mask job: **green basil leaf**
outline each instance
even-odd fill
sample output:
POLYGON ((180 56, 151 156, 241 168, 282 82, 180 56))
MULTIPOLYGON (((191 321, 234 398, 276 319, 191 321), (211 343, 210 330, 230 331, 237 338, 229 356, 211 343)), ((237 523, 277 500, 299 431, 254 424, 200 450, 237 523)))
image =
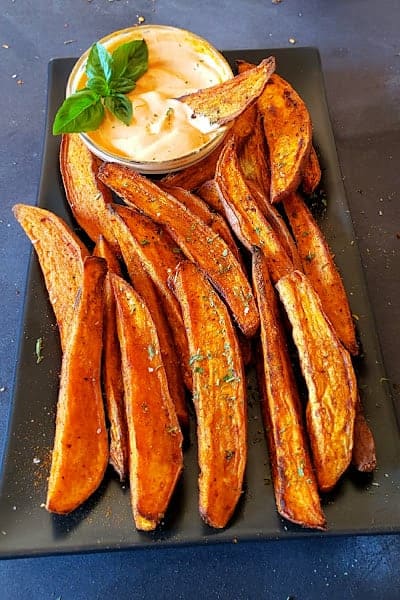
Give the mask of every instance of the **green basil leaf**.
POLYGON ((89 78, 87 82, 86 87, 103 97, 109 95, 109 87, 107 83, 103 77, 98 76, 94 76, 89 78))
POLYGON ((112 69, 112 81, 115 83, 121 78, 132 81, 132 84, 148 70, 148 50, 146 42, 143 40, 134 40, 118 46, 112 55, 113 64, 112 69))
POLYGON ((95 92, 85 88, 68 97, 63 103, 56 114, 53 125, 53 134, 56 135, 63 133, 78 133, 88 131, 92 131, 98 128, 104 117, 104 108, 100 96, 95 92))
POLYGON ((88 79, 95 77, 103 78, 106 82, 110 81, 112 73, 112 58, 110 54, 103 45, 99 43, 95 43, 91 48, 86 65, 86 72, 88 79))
POLYGON ((111 80, 109 87, 109 91, 111 95, 118 93, 122 93, 123 94, 127 93, 131 91, 135 88, 136 84, 134 80, 130 78, 122 77, 117 80, 111 80))
POLYGON ((116 95, 105 97, 105 105, 108 110, 117 118, 125 124, 129 125, 131 121, 133 112, 132 108, 132 104, 128 97, 122 94, 116 94, 116 95))

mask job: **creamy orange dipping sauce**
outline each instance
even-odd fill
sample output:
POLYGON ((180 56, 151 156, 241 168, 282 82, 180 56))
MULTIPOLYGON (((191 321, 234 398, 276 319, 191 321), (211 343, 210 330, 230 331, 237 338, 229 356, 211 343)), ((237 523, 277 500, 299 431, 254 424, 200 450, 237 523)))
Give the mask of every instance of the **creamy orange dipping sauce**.
MULTIPOLYGON (((112 154, 136 161, 158 162, 171 160, 195 151, 214 138, 216 133, 203 133, 195 127, 196 120, 190 119, 191 111, 187 106, 174 99, 202 88, 213 86, 231 77, 232 73, 224 58, 206 42, 189 32, 166 27, 151 26, 130 29, 128 35, 125 30, 102 42, 111 53, 119 45, 133 39, 144 39, 147 43, 149 55, 148 71, 137 81, 135 89, 128 94, 133 106, 133 117, 129 127, 117 119, 108 111, 104 120, 98 130, 85 134, 93 143, 112 154)), ((77 88, 85 87, 85 77, 82 73, 77 88)))

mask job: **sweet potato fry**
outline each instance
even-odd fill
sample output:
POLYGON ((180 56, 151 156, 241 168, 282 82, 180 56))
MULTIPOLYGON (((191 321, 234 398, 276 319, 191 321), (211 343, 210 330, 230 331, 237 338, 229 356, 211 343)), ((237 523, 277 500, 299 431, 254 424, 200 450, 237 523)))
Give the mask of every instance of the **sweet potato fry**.
POLYGON ((206 274, 215 287, 224 298, 240 328, 246 336, 253 336, 259 326, 259 318, 250 284, 237 260, 221 237, 216 234, 172 196, 162 190, 151 181, 130 169, 108 162, 99 171, 99 178, 124 199, 126 203, 142 211, 158 223, 165 227, 188 258, 197 264, 206 274))
POLYGON ((101 234, 112 247, 113 251, 118 254, 118 246, 111 229, 106 229, 109 222, 106 215, 107 205, 112 202, 112 195, 110 191, 102 182, 97 179, 97 172, 101 161, 91 153, 78 134, 64 134, 62 138, 60 150, 60 168, 67 200, 76 220, 92 241, 96 243, 101 234))
POLYGON ((69 513, 82 504, 97 488, 101 482, 108 462, 108 439, 100 383, 102 340, 103 302, 103 285, 107 267, 103 259, 96 257, 86 257, 84 264, 82 289, 78 295, 65 351, 63 355, 57 409, 56 429, 46 504, 47 510, 61 514, 69 513))
POLYGON ((56 318, 60 335, 62 349, 65 349, 73 317, 75 311, 74 306, 76 295, 82 283, 83 265, 84 258, 90 254, 79 239, 70 229, 63 220, 47 210, 17 203, 13 208, 14 215, 31 241, 35 248, 44 277, 45 283, 56 318))
POLYGON ((259 188, 255 186, 253 182, 247 181, 247 185, 251 193, 252 197, 256 203, 278 238, 283 248, 293 264, 294 269, 303 270, 301 260, 294 240, 283 218, 275 206, 271 204, 265 195, 260 192, 259 188))
POLYGON ((182 444, 182 436, 169 390, 156 330, 150 314, 142 299, 130 285, 116 275, 110 274, 117 305, 117 327, 121 350, 126 410, 129 435, 130 458, 129 465, 132 510, 137 529, 149 531, 155 529, 164 515, 183 467, 182 444))
POLYGON ((124 401, 124 396, 121 365, 121 357, 116 326, 116 313, 115 300, 108 273, 112 272, 121 275, 121 271, 119 263, 111 248, 101 235, 94 249, 93 254, 106 260, 108 271, 104 284, 104 308, 103 331, 102 374, 103 387, 109 426, 110 444, 109 461, 119 476, 121 481, 125 480, 128 474, 128 460, 129 456, 128 439, 124 401))
POLYGON ((264 128, 269 150, 269 160, 271 175, 271 190, 270 195, 272 203, 278 202, 290 193, 296 190, 300 183, 305 166, 308 160, 312 141, 312 128, 310 116, 304 102, 290 84, 278 75, 273 73, 258 101, 258 108, 263 117, 264 128))
POLYGON ((234 239, 230 229, 225 220, 220 214, 211 211, 202 199, 184 188, 172 187, 166 190, 185 206, 190 211, 199 218, 218 235, 225 241, 234 256, 244 269, 244 265, 237 245, 234 239))
MULTIPOLYGON (((181 364, 182 371, 185 383, 190 391, 192 387, 192 378, 189 366, 189 354, 187 338, 185 333, 180 306, 174 295, 168 286, 168 278, 175 270, 178 265, 184 258, 179 248, 165 230, 147 217, 130 208, 117 205, 113 205, 114 210, 125 222, 136 243, 135 249, 144 268, 150 277, 163 301, 163 307, 170 327, 181 364)), ((125 256, 129 265, 128 250, 123 243, 125 250, 125 256)), ((135 267, 131 267, 132 272, 135 267)))
POLYGON ((296 241, 304 272, 307 276, 320 298, 325 313, 331 322, 339 338, 343 344, 352 355, 358 355, 358 347, 353 319, 344 286, 325 239, 321 231, 302 198, 298 193, 292 193, 284 200, 283 205, 296 241))
POLYGON ((352 458, 352 464, 359 472, 371 472, 375 470, 377 461, 376 457, 375 444, 373 434, 365 418, 360 398, 358 397, 356 408, 356 414, 354 426, 354 438, 352 458))
POLYGON ((355 413, 357 398, 357 386, 350 356, 342 346, 331 324, 326 318, 317 294, 306 276, 297 270, 279 280, 276 286, 292 326, 292 333, 299 355, 300 363, 308 390, 308 402, 306 411, 307 425, 319 488, 323 492, 330 491, 349 465, 352 455, 355 413))
POLYGON ((217 167, 215 179, 223 202, 227 218, 236 234, 245 246, 251 251, 254 246, 259 246, 266 257, 273 281, 277 281, 285 274, 293 270, 293 265, 282 246, 276 234, 258 207, 251 194, 239 166, 236 150, 235 140, 232 136, 227 142, 221 154, 217 167))
POLYGON ((302 182, 302 186, 303 192, 307 195, 311 195, 315 191, 319 184, 321 179, 321 170, 318 158, 314 146, 311 146, 309 157, 305 165, 302 182))
POLYGON ((223 125, 231 121, 240 114, 252 103, 257 99, 262 92, 269 78, 275 69, 275 60, 272 56, 263 60, 259 65, 240 74, 233 78, 222 83, 178 98, 178 100, 188 105, 192 112, 192 119, 201 117, 205 117, 211 125, 223 125))
POLYGON ((261 115, 257 115, 257 119, 250 136, 245 140, 241 146, 238 145, 238 158, 241 169, 246 179, 254 183, 265 197, 269 199, 270 191, 270 175, 266 152, 267 151, 265 142, 261 115))
POLYGON ((162 178, 161 181, 164 186, 179 187, 190 190, 194 190, 200 187, 204 182, 213 178, 214 176, 216 166, 221 150, 221 145, 220 145, 207 156, 195 164, 175 173, 169 174, 162 178))
POLYGON ((225 527, 232 515, 241 493, 247 452, 246 447, 247 432, 246 419, 245 379, 238 342, 226 307, 196 266, 188 262, 181 264, 171 282, 181 306, 191 354, 190 362, 193 370, 193 398, 197 416, 198 456, 200 470, 199 483, 199 505, 200 513, 205 522, 216 528, 225 527))
POLYGON ((205 182, 198 188, 197 193, 208 205, 209 207, 225 217, 224 207, 220 198, 219 191, 214 179, 210 179, 205 182))
MULTIPOLYGON (((171 332, 158 294, 152 280, 142 264, 140 251, 141 247, 139 243, 131 232, 127 224, 117 212, 113 210, 113 221, 115 234, 133 287, 145 302, 156 328, 158 335, 161 355, 167 377, 169 391, 174 404, 179 422, 184 427, 188 427, 188 413, 186 405, 182 374, 171 332)), ((186 356, 186 364, 187 369, 188 359, 186 356)), ((125 208, 125 212, 130 210, 125 208)))
POLYGON ((301 409, 295 381, 286 345, 285 334, 280 320, 275 292, 270 282, 266 262, 261 252, 258 250, 253 252, 253 283, 260 313, 262 357, 260 361, 259 379, 261 384, 260 388, 265 391, 262 403, 262 410, 269 448, 276 502, 279 514, 287 519, 304 527, 325 529, 325 520, 320 504, 317 485, 308 449, 302 422, 301 409))

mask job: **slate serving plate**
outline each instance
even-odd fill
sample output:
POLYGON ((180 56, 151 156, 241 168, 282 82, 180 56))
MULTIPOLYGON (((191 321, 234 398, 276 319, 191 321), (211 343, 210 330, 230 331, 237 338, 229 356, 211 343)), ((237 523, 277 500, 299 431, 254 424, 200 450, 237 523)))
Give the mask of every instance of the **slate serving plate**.
MULTIPOLYGON (((372 475, 361 475, 350 470, 332 493, 323 499, 329 530, 323 534, 293 526, 279 517, 276 511, 258 400, 254 384, 249 383, 249 452, 244 493, 229 528, 217 532, 204 524, 198 515, 196 446, 193 422, 190 442, 185 454, 185 469, 163 525, 154 534, 139 533, 134 528, 129 505, 129 489, 121 486, 113 472, 109 468, 102 486, 86 504, 69 516, 52 516, 43 509, 54 431, 54 419, 61 357, 55 323, 36 258, 33 252, 28 272, 25 307, 6 450, 0 481, 0 557, 10 557, 143 547, 267 539, 294 538, 301 536, 400 532, 400 440, 395 408, 386 387, 377 334, 366 291, 358 250, 355 244, 351 218, 346 200, 327 106, 319 54, 315 48, 293 48, 276 50, 238 50, 224 52, 231 62, 238 58, 256 62, 272 53, 277 57, 277 71, 292 83, 304 99, 311 113, 314 126, 314 142, 321 156, 323 184, 327 199, 327 209, 321 212, 319 219, 343 276, 353 312, 358 316, 358 329, 364 355, 355 362, 366 414, 376 438, 379 469, 372 475), (43 361, 36 364, 35 343, 40 336, 43 340, 43 361)), ((59 138, 51 136, 51 125, 56 110, 62 101, 68 75, 75 59, 55 59, 49 66, 48 108, 38 205, 53 211, 74 226, 67 208, 58 167, 59 138)))

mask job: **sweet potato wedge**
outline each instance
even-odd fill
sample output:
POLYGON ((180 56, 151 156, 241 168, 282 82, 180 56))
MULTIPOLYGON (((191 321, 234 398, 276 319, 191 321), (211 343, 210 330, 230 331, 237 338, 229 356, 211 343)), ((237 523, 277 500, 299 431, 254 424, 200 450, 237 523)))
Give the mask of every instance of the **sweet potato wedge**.
POLYGON ((197 418, 199 477, 199 507, 200 513, 205 522, 216 528, 225 527, 233 513, 242 491, 242 485, 247 453, 246 444, 247 439, 245 378, 238 343, 230 317, 224 304, 195 265, 186 261, 180 265, 175 276, 170 280, 181 306, 191 354, 190 361, 193 371, 193 397, 197 418))
POLYGON ((213 178, 214 176, 216 165, 221 151, 221 147, 220 145, 207 156, 195 164, 175 173, 169 174, 162 178, 161 181, 164 186, 179 187, 190 190, 194 190, 201 186, 204 182, 213 178))
MULTIPOLYGON (((145 302, 157 331, 162 359, 166 373, 170 395, 173 401, 179 422, 181 426, 187 427, 189 421, 181 368, 178 359, 174 341, 163 309, 162 303, 152 280, 142 264, 140 252, 141 247, 124 220, 115 210, 113 216, 114 231, 133 287, 145 302)), ((125 212, 130 210, 125 208, 125 212)))
POLYGON ((271 176, 271 184, 270 197, 272 203, 278 202, 290 193, 296 190, 300 183, 308 160, 312 142, 312 128, 310 116, 304 102, 290 84, 278 75, 273 73, 258 101, 258 107, 263 119, 264 128, 269 151, 269 160, 271 176))
POLYGON ((210 179, 206 181, 198 188, 197 193, 208 205, 209 207, 225 217, 225 213, 224 208, 222 202, 220 198, 219 191, 214 179, 210 179))
POLYGON ((211 126, 216 125, 220 126, 226 124, 234 119, 239 115, 252 103, 257 99, 262 92, 269 78, 275 69, 275 60, 272 56, 265 59, 258 65, 220 84, 177 98, 180 101, 188 105, 192 112, 191 118, 194 119, 201 117, 205 117, 209 122, 211 126))
POLYGON ((319 184, 321 179, 321 169, 318 157, 315 150, 314 146, 311 146, 309 157, 305 165, 303 174, 302 185, 303 192, 307 195, 311 195, 315 191, 319 184))
POLYGON ((166 190, 172 195, 188 209, 192 213, 198 217, 219 236, 225 241, 234 256, 244 269, 244 265, 237 245, 234 239, 230 229, 225 220, 220 214, 211 211, 205 202, 200 197, 189 191, 178 187, 171 187, 166 190))
POLYGON ((43 274, 50 301, 58 324, 62 349, 65 349, 75 310, 74 306, 76 295, 82 284, 83 266, 83 259, 90 254, 87 249, 61 218, 47 210, 36 207, 21 204, 17 204, 12 208, 15 217, 22 227, 34 246, 43 274))
POLYGON ((257 119, 250 136, 241 145, 238 145, 238 157, 240 166, 244 176, 249 181, 253 182, 254 184, 267 199, 270 195, 270 175, 266 152, 267 152, 265 141, 261 115, 257 115, 257 119))
POLYGON ((108 271, 104 284, 104 307, 103 330, 102 373, 103 388, 109 425, 110 446, 109 461, 119 476, 121 481, 125 480, 128 474, 128 460, 129 456, 128 437, 125 412, 120 350, 116 325, 116 310, 114 294, 111 286, 109 273, 112 272, 121 275, 121 269, 118 261, 111 248, 101 235, 94 249, 93 254, 106 260, 108 271))
MULTIPOLYGON (((189 366, 189 354, 187 338, 185 333, 180 306, 176 298, 168 286, 168 278, 175 270, 178 265, 184 258, 179 248, 165 230, 147 217, 130 208, 117 205, 112 205, 115 212, 122 218, 136 242, 135 249, 144 268, 150 277, 163 301, 163 306, 173 337, 178 354, 185 383, 190 391, 192 387, 192 378, 189 366)), ((125 255, 128 265, 130 261, 127 255, 130 251, 122 241, 125 251, 125 255)), ((131 267, 132 272, 135 267, 131 267)))
POLYGON ((242 174, 237 157, 235 140, 232 136, 227 142, 221 153, 216 172, 215 180, 220 192, 221 199, 224 205, 227 218, 237 236, 251 252, 254 246, 260 247, 267 260, 272 279, 276 282, 285 274, 293 270, 293 265, 274 231, 260 210, 253 198, 242 174))
POLYGON ((57 409, 56 429, 46 504, 47 510, 61 514, 69 513, 82 504, 97 488, 101 482, 108 462, 108 438, 100 383, 101 365, 103 309, 103 284, 107 269, 106 262, 99 257, 87 257, 84 262, 82 289, 78 295, 65 351, 63 355, 57 409))
POLYGON ((101 234, 112 247, 114 253, 118 253, 118 246, 111 229, 106 228, 110 221, 106 218, 107 205, 112 202, 112 195, 110 191, 102 182, 97 179, 97 172, 101 161, 91 153, 78 134, 64 134, 62 138, 60 150, 60 169, 64 186, 66 197, 76 220, 92 241, 96 243, 101 234))
POLYGON ((365 417, 360 397, 358 397, 356 408, 356 414, 354 426, 354 439, 352 457, 352 465, 360 472, 371 472, 375 470, 377 462, 374 437, 365 417))
POLYGON ((320 298, 325 313, 330 320, 339 338, 343 344, 352 355, 358 355, 358 346, 353 319, 347 297, 341 277, 335 264, 326 241, 320 229, 304 201, 298 193, 292 193, 284 200, 283 205, 296 241, 304 272, 307 276, 320 298))
POLYGON ((149 311, 142 299, 130 285, 116 275, 110 274, 116 299, 118 336, 120 341, 130 453, 129 467, 132 511, 137 529, 149 531, 155 529, 164 515, 183 467, 182 444, 182 436, 169 390, 156 330, 149 311))
POLYGON ((255 250, 252 257, 253 283, 260 313, 261 327, 261 342, 262 352, 258 377, 261 384, 259 388, 265 392, 261 405, 269 449, 276 503, 279 514, 285 518, 304 527, 325 529, 325 519, 321 508, 317 484, 314 474, 302 421, 300 402, 290 360, 287 349, 284 330, 281 324, 275 292, 270 281, 265 259, 259 250, 255 250))
POLYGON ((270 203, 268 198, 256 187, 252 181, 246 181, 247 185, 251 193, 252 197, 275 233, 286 253, 292 262, 294 269, 303 270, 301 261, 296 244, 282 216, 275 206, 270 203))
POLYGON ((202 269, 228 305, 238 325, 245 335, 251 337, 257 329, 260 322, 251 287, 240 265, 223 239, 218 236, 197 217, 190 212, 175 198, 144 177, 130 169, 108 162, 99 171, 99 178, 124 199, 126 203, 142 211, 155 221, 165 227, 188 258, 194 262, 202 269))
POLYGON ((352 455, 355 413, 357 400, 357 386, 350 356, 341 344, 330 322, 326 318, 317 294, 306 276, 298 271, 294 271, 280 280, 276 285, 292 327, 293 338, 299 354, 300 364, 308 389, 308 402, 306 412, 308 430, 319 489, 324 492, 330 491, 350 464, 352 455))

